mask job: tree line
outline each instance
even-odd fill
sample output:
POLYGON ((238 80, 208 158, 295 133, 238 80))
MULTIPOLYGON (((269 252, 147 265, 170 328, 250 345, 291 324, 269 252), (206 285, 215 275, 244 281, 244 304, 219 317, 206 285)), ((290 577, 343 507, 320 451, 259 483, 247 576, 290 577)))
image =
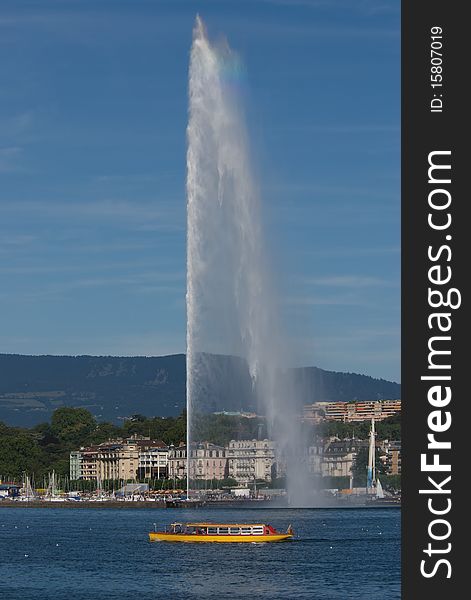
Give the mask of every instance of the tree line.
MULTIPOLYGON (((135 435, 148 437, 153 440, 160 440, 169 445, 178 445, 186 440, 186 411, 175 417, 146 417, 142 415, 134 415, 118 426, 108 422, 98 422, 89 411, 83 408, 62 407, 55 410, 49 423, 43 423, 30 428, 11 427, 0 421, 0 480, 20 480, 24 472, 35 475, 37 480, 42 479, 53 470, 59 475, 69 475, 69 453, 79 448, 102 443, 112 439, 128 438, 135 435)), ((232 439, 260 439, 268 436, 266 420, 262 418, 246 418, 236 415, 212 414, 195 416, 192 434, 193 439, 210 441, 215 444, 225 446, 232 439)), ((315 426, 304 424, 309 430, 309 439, 315 440, 332 436, 342 439, 349 439, 353 436, 359 439, 368 439, 369 423, 352 424, 333 422, 324 422, 315 426)), ((376 424, 378 439, 400 440, 400 414, 376 424)))

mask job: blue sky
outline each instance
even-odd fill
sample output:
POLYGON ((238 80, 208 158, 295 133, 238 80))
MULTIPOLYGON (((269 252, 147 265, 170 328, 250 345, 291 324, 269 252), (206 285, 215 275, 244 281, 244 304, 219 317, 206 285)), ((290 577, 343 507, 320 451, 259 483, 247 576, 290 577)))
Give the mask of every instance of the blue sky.
POLYGON ((209 1, 77 0, 3 1, 0 23, 0 352, 31 354, 161 355, 185 351, 185 170, 188 60, 194 16, 199 11, 213 39, 224 35, 245 64, 245 74, 236 82, 246 100, 248 120, 276 269, 280 276, 284 308, 301 363, 400 381, 400 1, 290 0, 217 0, 209 1))

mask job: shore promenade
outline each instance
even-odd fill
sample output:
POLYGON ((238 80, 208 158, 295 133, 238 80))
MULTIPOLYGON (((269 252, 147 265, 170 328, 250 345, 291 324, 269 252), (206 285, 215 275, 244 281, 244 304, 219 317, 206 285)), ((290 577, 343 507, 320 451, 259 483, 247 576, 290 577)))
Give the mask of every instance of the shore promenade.
MULTIPOLYGON (((204 508, 236 508, 259 509, 293 509, 298 508, 282 502, 263 500, 227 500, 205 501, 186 501, 182 500, 164 501, 147 501, 143 500, 125 501, 108 500, 104 501, 91 501, 87 500, 75 501, 55 501, 39 500, 27 501, 1 500, 0 508, 20 508, 75 509, 156 509, 179 508, 191 509, 204 508)), ((357 501, 333 499, 321 502, 317 505, 310 508, 369 508, 401 508, 401 502, 398 498, 385 500, 361 500, 357 501)))

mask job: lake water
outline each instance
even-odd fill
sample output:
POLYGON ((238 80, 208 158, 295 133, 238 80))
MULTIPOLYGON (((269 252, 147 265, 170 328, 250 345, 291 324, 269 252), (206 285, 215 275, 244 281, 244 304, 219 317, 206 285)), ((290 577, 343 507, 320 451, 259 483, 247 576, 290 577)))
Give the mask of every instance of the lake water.
POLYGON ((79 600, 86 599, 113 600, 133 597, 140 600, 213 599, 270 599, 347 600, 351 599, 398 600, 400 596, 400 511, 396 509, 338 509, 297 510, 205 509, 188 510, 174 509, 54 509, 0 508, 0 597, 10 600, 79 600), (160 527, 173 521, 266 522, 283 531, 292 523, 296 536, 295 541, 276 544, 175 544, 148 541, 148 532, 155 522, 160 527))

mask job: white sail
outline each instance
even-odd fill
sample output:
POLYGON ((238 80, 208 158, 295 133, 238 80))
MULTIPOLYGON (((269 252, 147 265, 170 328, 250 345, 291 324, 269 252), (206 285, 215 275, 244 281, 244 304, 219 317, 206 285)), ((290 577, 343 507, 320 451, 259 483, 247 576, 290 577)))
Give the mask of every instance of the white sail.
POLYGON ((376 497, 381 499, 384 498, 384 494, 381 482, 380 483, 379 477, 376 482, 376 497))

